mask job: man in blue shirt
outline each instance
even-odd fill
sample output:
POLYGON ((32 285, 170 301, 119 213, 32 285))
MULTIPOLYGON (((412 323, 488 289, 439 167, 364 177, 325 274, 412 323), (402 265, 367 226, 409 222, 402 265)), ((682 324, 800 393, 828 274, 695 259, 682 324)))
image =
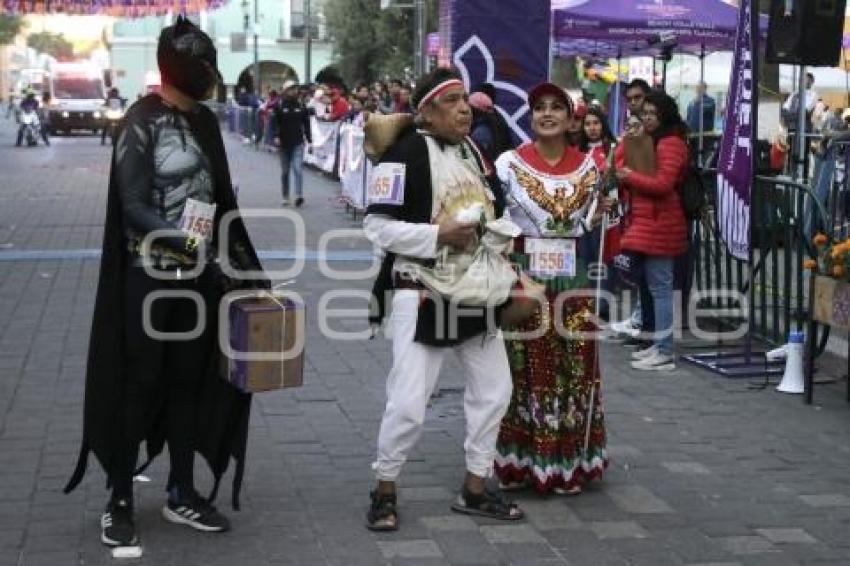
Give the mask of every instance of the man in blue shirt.
POLYGON ((696 133, 700 132, 700 98, 702 98, 702 113, 703 117, 702 132, 709 132, 714 130, 716 106, 714 99, 706 94, 706 84, 702 82, 697 85, 695 98, 689 104, 687 110, 687 125, 692 133, 696 133))

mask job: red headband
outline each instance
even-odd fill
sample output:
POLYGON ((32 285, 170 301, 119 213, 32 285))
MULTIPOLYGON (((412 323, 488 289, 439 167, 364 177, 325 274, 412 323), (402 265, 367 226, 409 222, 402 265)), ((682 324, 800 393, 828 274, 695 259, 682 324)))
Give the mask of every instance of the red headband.
POLYGON ((417 106, 417 110, 421 110, 425 105, 429 103, 446 90, 452 87, 458 86, 463 87, 463 82, 455 78, 451 78, 438 84, 424 95, 417 106))

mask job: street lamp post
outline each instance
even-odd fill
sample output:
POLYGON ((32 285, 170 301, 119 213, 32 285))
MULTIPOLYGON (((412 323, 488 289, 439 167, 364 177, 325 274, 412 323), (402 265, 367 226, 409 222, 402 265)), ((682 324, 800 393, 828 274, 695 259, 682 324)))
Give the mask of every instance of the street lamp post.
POLYGON ((253 72, 255 83, 255 93, 257 97, 261 96, 261 82, 258 51, 258 34, 259 30, 258 15, 258 8, 259 0, 253 0, 254 15, 253 18, 253 72))
POLYGON ((253 18, 251 15, 250 9, 252 4, 247 0, 242 0, 241 5, 243 13, 243 42, 240 47, 239 51, 244 51, 249 34, 253 35, 253 60, 250 73, 251 81, 251 90, 257 94, 259 90, 258 39, 258 9, 257 0, 253 0, 253 18))
POLYGON ((311 63, 311 0, 305 0, 304 7, 304 16, 305 30, 304 34, 305 48, 305 75, 303 78, 303 83, 308 84, 312 82, 311 63))
POLYGON ((414 62, 415 74, 417 78, 424 74, 424 59, 423 59, 425 36, 424 30, 425 26, 425 0, 415 0, 415 8, 414 57, 414 62))

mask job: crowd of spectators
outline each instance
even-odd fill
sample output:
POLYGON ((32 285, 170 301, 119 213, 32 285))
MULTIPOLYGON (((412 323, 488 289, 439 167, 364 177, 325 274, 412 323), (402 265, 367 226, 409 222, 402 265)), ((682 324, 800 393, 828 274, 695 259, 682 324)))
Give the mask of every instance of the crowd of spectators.
MULTIPOLYGON (((362 120, 364 113, 379 113, 383 114, 406 113, 413 114, 414 110, 410 102, 411 85, 399 79, 393 79, 387 82, 376 81, 370 84, 365 81, 357 81, 353 88, 348 89, 342 82, 322 84, 298 85, 298 96, 301 101, 317 119, 327 121, 349 121, 362 120)), ((250 127, 241 129, 246 143, 263 141, 269 144, 273 136, 267 129, 275 107, 279 104, 280 94, 277 89, 269 88, 262 97, 243 87, 238 87, 232 105, 249 110, 253 118, 249 123, 250 127)))
MULTIPOLYGON (((386 82, 378 81, 370 83, 358 80, 350 90, 342 82, 322 84, 298 85, 298 99, 310 110, 310 115, 324 121, 349 121, 362 124, 369 113, 387 114, 415 114, 410 98, 414 85, 399 79, 392 79, 386 82)), ((494 160, 502 152, 516 146, 519 141, 495 107, 495 88, 490 83, 483 83, 474 87, 471 100, 476 117, 476 124, 473 135, 488 157, 494 160)), ((241 129, 245 143, 272 143, 274 135, 269 129, 274 108, 281 102, 280 92, 274 88, 269 88, 262 97, 243 87, 238 87, 231 105, 248 111, 251 117, 241 129)))

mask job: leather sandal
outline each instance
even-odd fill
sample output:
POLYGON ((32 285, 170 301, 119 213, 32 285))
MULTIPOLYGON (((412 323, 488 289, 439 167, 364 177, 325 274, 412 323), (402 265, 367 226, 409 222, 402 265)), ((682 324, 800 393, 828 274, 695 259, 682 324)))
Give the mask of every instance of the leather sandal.
POLYGON ((521 520, 524 516, 523 511, 514 503, 505 498, 501 492, 486 488, 482 493, 474 493, 464 486, 455 503, 451 506, 452 510, 459 513, 509 521, 521 520))
POLYGON ((398 531, 397 494, 379 494, 376 489, 370 493, 371 501, 371 505, 367 515, 367 520, 366 525, 367 529, 374 531, 398 531))

